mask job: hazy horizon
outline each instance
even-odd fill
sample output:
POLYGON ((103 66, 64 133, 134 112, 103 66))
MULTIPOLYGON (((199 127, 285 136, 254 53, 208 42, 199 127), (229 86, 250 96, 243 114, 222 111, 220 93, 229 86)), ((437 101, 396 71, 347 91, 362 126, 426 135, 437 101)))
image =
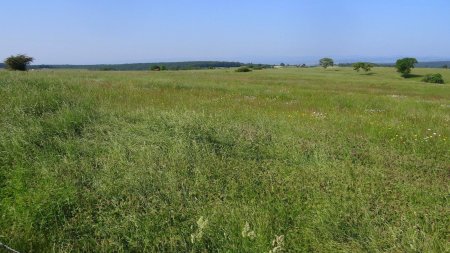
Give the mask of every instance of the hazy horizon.
MULTIPOLYGON (((244 63, 278 65, 281 63, 293 65, 305 64, 310 65, 318 65, 320 58, 318 57, 279 57, 283 60, 268 60, 263 58, 260 60, 251 60, 247 61, 245 60, 223 59, 173 59, 141 61, 117 62, 111 62, 103 63, 105 62, 91 63, 44 63, 40 62, 38 63, 34 62, 31 64, 32 66, 39 65, 110 65, 133 64, 160 63, 189 62, 215 61, 220 62, 237 62, 244 63)), ((352 63, 361 61, 382 64, 394 64, 397 59, 402 58, 408 56, 384 57, 368 57, 360 56, 362 57, 354 56, 356 57, 351 57, 333 58, 335 64, 339 64, 352 63)), ((450 61, 450 57, 448 58, 430 57, 417 57, 419 63, 434 62, 446 62, 450 61)))
POLYGON ((282 62, 289 64, 313 64, 323 57, 332 57, 338 62, 362 60, 377 62, 391 62, 400 57, 413 56, 420 61, 450 60, 450 35, 446 32, 450 17, 447 13, 450 8, 450 2, 442 0, 382 1, 358 3, 346 0, 337 2, 304 0, 276 2, 262 1, 232 1, 222 2, 177 0, 169 3, 134 0, 124 2, 98 1, 36 1, 27 0, 19 2, 4 2, 0 14, 4 37, 0 42, 0 60, 15 54, 24 53, 36 58, 35 64, 107 64, 182 61, 217 60, 276 64, 282 62))

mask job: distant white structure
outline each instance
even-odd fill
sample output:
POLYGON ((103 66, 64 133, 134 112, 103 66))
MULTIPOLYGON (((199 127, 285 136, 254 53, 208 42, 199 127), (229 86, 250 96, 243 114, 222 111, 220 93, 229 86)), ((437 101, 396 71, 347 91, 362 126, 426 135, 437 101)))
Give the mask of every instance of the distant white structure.
POLYGON ((284 67, 280 65, 275 65, 274 68, 279 69, 284 67))

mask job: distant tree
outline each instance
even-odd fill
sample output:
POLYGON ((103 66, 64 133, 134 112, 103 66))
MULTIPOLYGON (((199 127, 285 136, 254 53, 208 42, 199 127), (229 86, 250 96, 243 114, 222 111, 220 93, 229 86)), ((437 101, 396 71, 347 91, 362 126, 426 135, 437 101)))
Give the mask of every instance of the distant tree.
POLYGON ((284 67, 286 65, 284 63, 280 63, 280 66, 284 67))
POLYGON ((167 70, 167 67, 164 65, 161 66, 161 71, 163 71, 167 70))
POLYGON ((402 76, 406 78, 410 74, 412 67, 413 69, 416 63, 417 65, 418 61, 414 58, 401 58, 403 59, 398 59, 395 66, 398 72, 402 74, 402 76))
POLYGON ((247 67, 243 66, 244 67, 241 67, 235 70, 235 72, 250 72, 253 70, 247 67))
POLYGON ((306 68, 306 64, 303 64, 299 67, 303 68, 306 68))
POLYGON ((154 65, 152 66, 151 66, 150 70, 155 71, 160 71, 161 69, 158 65, 154 65))
POLYGON ((321 66, 326 69, 327 68, 331 66, 334 66, 334 62, 333 59, 329 58, 322 58, 319 63, 320 65, 321 66))
POLYGON ((27 65, 29 65, 34 60, 33 58, 23 54, 18 54, 20 55, 12 56, 11 56, 6 59, 5 59, 4 63, 7 69, 21 71, 26 71, 27 69, 27 65))
POLYGON ((362 69, 366 72, 370 71, 373 66, 371 63, 359 62, 352 64, 354 71, 355 69, 358 73, 359 72, 361 68, 362 69))
POLYGON ((442 68, 447 69, 448 69, 448 65, 443 65, 442 68))

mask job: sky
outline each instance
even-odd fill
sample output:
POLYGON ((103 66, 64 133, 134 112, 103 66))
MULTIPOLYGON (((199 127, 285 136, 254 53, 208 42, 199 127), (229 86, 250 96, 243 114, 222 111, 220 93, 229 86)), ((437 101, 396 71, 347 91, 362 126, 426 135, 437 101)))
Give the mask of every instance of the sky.
POLYGON ((297 64, 314 62, 323 57, 332 57, 339 62, 362 60, 385 62, 404 56, 416 57, 420 60, 450 60, 450 0, 382 0, 370 1, 336 0, 175 0, 168 1, 134 0, 0 0, 0 60, 15 54, 23 53, 35 57, 35 64, 104 64, 167 61, 218 60, 260 63, 283 63, 297 64))

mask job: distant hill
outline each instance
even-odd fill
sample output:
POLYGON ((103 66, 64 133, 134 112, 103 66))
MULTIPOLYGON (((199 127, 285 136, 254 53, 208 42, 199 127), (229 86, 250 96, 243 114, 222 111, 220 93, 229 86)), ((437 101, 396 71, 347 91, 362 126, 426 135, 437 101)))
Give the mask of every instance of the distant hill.
POLYGON ((128 70, 149 70, 153 66, 165 66, 169 70, 188 70, 197 69, 218 68, 239 67, 245 65, 244 63, 236 62, 214 61, 191 61, 189 62, 167 62, 145 63, 119 64, 110 64, 88 65, 31 65, 30 68, 39 69, 77 69, 100 70, 125 71, 128 70))
POLYGON ((5 68, 4 63, 0 63, 0 68, 4 68, 4 66, 5 68))
POLYGON ((430 62, 418 62, 420 63, 416 64, 416 67, 427 68, 442 68, 444 66, 450 66, 450 61, 434 61, 430 62))

